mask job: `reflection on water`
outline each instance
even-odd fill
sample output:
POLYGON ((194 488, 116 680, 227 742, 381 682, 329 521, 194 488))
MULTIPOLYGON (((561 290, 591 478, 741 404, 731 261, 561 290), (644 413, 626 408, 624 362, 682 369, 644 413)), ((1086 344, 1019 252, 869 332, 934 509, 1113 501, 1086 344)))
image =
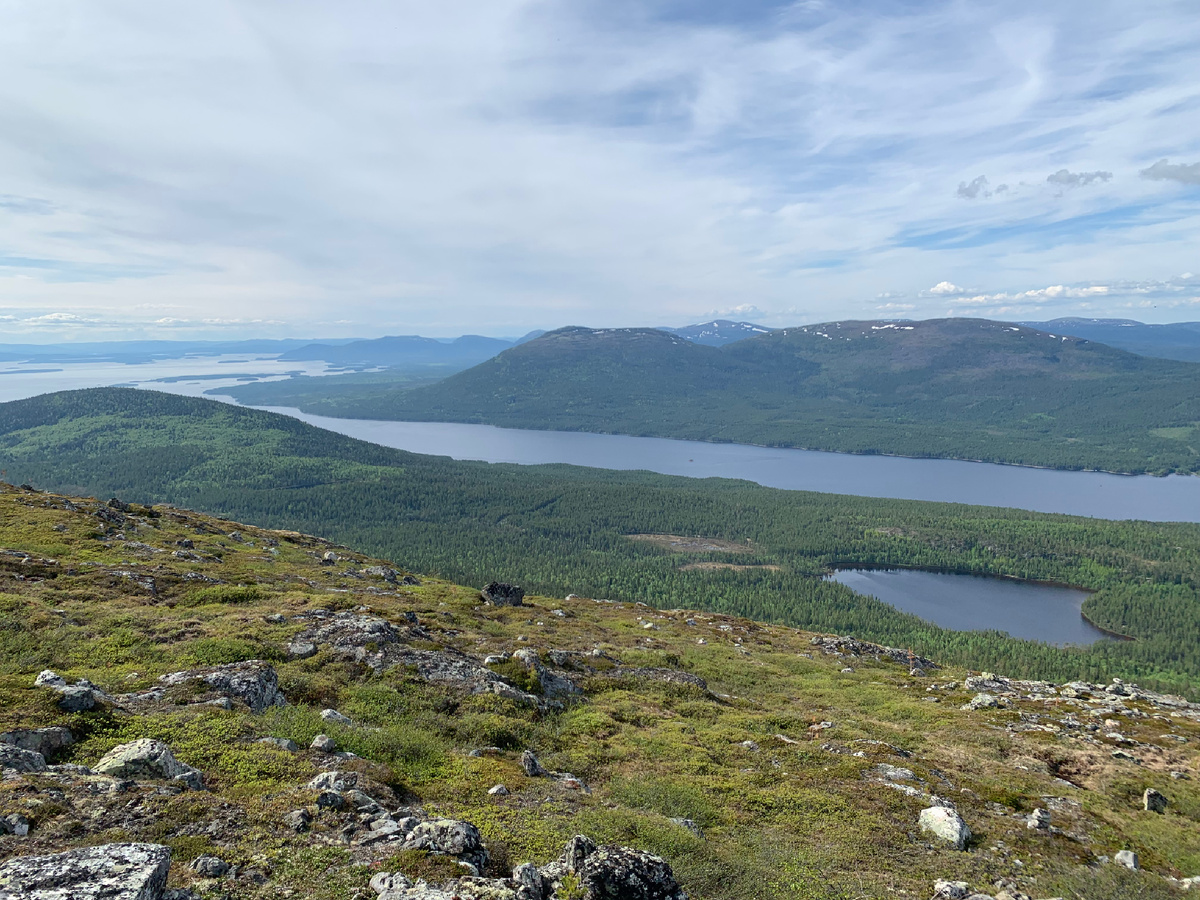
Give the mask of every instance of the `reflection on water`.
POLYGON ((1089 644, 1109 637, 1082 617, 1080 609, 1088 593, 1077 589, 996 578, 906 569, 845 569, 829 577, 861 594, 873 596, 899 609, 945 628, 958 631, 996 629, 1016 637, 1056 644, 1089 644))

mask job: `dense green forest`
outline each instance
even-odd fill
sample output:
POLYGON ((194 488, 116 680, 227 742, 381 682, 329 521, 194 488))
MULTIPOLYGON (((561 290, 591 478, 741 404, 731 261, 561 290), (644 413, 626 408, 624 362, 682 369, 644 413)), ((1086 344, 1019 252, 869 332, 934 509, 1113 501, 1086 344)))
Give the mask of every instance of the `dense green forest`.
POLYGON ((781 491, 732 480, 702 480, 557 466, 517 467, 421 456, 353 440, 279 415, 166 394, 113 388, 59 393, 0 405, 0 462, 8 479, 71 492, 188 506, 258 524, 313 532, 391 559, 406 567, 474 585, 494 579, 517 581, 533 592, 644 601, 660 607, 708 609, 878 640, 949 662, 1034 677, 1097 680, 1116 675, 1191 693, 1200 681, 1200 525, 1091 520, 1010 510, 781 491), (832 566, 845 563, 929 567, 1068 583, 1095 590, 1084 609, 1103 628, 1137 638, 1063 650, 995 633, 950 633, 819 577, 832 566), (735 542, 746 551, 677 554, 627 535, 657 533, 704 536, 735 542), (771 565, 779 568, 682 569, 695 561, 771 565))
MULTIPOLYGON (((1137 473, 1200 472, 1200 365, 1139 356, 1101 344, 987 320, 951 319, 909 323, 849 322, 780 330, 717 347, 701 346, 656 329, 561 329, 509 350, 473 368, 424 387, 327 383, 325 396, 292 393, 286 403, 300 405, 305 411, 342 417, 479 422, 512 427, 610 432, 851 452, 974 459, 1018 464, 1137 473)), ((244 402, 285 405, 286 384, 239 387, 228 392, 244 402)))

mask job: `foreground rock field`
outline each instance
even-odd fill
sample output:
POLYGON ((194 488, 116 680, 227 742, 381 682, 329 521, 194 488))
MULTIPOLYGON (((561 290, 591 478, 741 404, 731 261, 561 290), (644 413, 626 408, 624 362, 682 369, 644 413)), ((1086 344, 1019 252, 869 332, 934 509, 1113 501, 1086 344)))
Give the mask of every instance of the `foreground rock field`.
POLYGON ((522 597, 499 571, 485 595, 303 534, 263 530, 182 510, 67 497, 4 485, 0 504, 0 898, 160 900, 195 898, 316 898, 320 900, 677 900, 688 898, 1160 898, 1182 896, 1200 871, 1199 706, 1125 683, 1056 685, 948 668, 900 649, 714 615, 582 597, 522 597))

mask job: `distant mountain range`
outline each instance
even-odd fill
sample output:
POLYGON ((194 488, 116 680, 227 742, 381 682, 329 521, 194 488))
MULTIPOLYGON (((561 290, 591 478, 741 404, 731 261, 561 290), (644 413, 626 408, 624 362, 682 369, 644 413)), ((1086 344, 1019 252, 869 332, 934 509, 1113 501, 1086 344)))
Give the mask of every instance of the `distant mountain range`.
POLYGON ((713 348, 662 330, 563 328, 544 335, 434 384, 406 389, 374 384, 305 408, 322 414, 379 419, 479 422, 511 427, 611 432, 855 452, 963 458, 1056 467, 1158 472, 1200 471, 1200 365, 1140 356, 1096 342, 1011 324, 977 319, 943 319, 914 322, 841 322, 770 331, 713 348))
POLYGON ((1026 322, 1021 324, 1049 332, 1069 335, 1099 342, 1145 356, 1195 362, 1200 362, 1200 322, 1188 322, 1165 324, 1146 324, 1132 320, 1117 319, 1059 318, 1045 322, 1026 322))

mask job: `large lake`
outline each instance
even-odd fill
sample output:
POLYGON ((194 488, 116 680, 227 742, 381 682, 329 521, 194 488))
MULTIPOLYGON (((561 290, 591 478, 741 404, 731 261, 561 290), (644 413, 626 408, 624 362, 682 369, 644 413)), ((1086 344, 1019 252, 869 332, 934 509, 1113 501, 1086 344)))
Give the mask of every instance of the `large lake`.
POLYGON ((480 425, 343 419, 306 414, 292 408, 268 408, 323 428, 368 441, 413 452, 492 462, 528 464, 561 463, 620 470, 642 469, 664 474, 745 479, 770 487, 878 497, 955 502, 1116 519, 1200 522, 1200 476, 1151 477, 1063 471, 947 460, 858 455, 591 433, 519 430, 480 425))
MULTIPOLYGON (((1200 476, 1174 476, 1163 478, 1049 470, 947 460, 869 456, 624 436, 506 429, 481 425, 394 422, 329 418, 281 408, 275 410, 330 430, 395 448, 462 459, 525 464, 558 463, 623 470, 642 469, 672 475, 745 479, 772 487, 878 497, 967 503, 1116 519, 1200 522, 1200 476)), ((227 356, 161 360, 143 364, 86 363, 52 366, 15 363, 0 364, 0 402, 63 389, 119 384, 200 396, 211 389, 243 382, 287 378, 294 374, 323 374, 330 370, 324 363, 286 362, 267 356, 239 357, 227 356)))
POLYGON ((1081 607, 1088 593, 1077 589, 986 577, 901 569, 845 569, 828 577, 859 593, 873 596, 888 604, 945 628, 959 631, 997 629, 1015 637, 1057 644, 1088 644, 1109 637, 1082 617, 1081 607))

